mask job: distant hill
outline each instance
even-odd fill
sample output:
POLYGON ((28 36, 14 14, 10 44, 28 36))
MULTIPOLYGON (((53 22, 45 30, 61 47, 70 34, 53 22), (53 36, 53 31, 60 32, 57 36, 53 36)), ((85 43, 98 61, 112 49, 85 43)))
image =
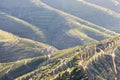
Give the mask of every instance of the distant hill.
MULTIPOLYGON (((8 1, 6 0, 4 0, 0 5, 1 14, 0 15, 2 20, 0 25, 0 29, 10 32, 17 35, 21 37, 32 39, 38 41, 43 42, 56 47, 56 48, 61 49, 77 46, 75 45, 81 45, 93 43, 97 41, 102 40, 104 39, 118 34, 108 29, 104 28, 101 26, 91 23, 93 21, 95 21, 97 20, 92 20, 91 22, 89 22, 83 19, 82 18, 70 13, 66 13, 67 11, 58 10, 46 4, 45 6, 41 5, 44 3, 38 0, 25 0, 27 1, 20 0, 22 1, 15 0, 11 0, 11 1, 8 6, 7 3, 8 5, 8 1), (15 3, 17 4, 14 4, 15 3), (20 6, 22 7, 19 7, 20 6)), ((64 6, 62 7, 66 7, 68 6, 64 6)), ((49 2, 52 3, 52 2, 53 1, 49 2)), ((57 1, 56 4, 58 4, 57 1)), ((100 21, 99 21, 99 22, 103 23, 100 21)), ((110 21, 109 23, 111 23, 110 21)))
POLYGON ((120 9, 119 11, 120 5, 120 1, 118 0, 104 0, 106 1, 102 0, 98 1, 99 0, 84 0, 90 2, 103 7, 110 9, 116 12, 120 13, 120 9))
POLYGON ((119 29, 120 23, 120 16, 119 9, 120 7, 119 2, 120 4, 119 0, 108 0, 104 1, 105 0, 98 0, 100 1, 96 0, 70 0, 72 1, 66 0, 41 0, 42 1, 48 5, 59 10, 66 12, 72 15, 76 16, 85 20, 93 23, 97 25, 103 26, 105 28, 109 29, 113 31, 120 32, 118 29, 119 29), (119 5, 115 6, 116 1, 118 2, 117 4, 119 5))

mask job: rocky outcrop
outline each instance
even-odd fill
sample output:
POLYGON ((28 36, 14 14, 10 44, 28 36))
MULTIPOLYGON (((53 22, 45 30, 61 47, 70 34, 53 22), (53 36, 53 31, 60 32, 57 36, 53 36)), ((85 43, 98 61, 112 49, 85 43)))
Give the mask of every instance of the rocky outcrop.
POLYGON ((66 80, 66 79, 71 80, 120 80, 119 74, 120 76, 120 69, 119 71, 120 65, 119 66, 120 61, 119 63, 120 58, 118 57, 120 57, 119 50, 118 51, 120 44, 120 38, 119 36, 114 38, 113 38, 102 41, 97 44, 92 45, 90 46, 88 45, 80 48, 76 50, 76 51, 78 55, 77 56, 76 55, 77 59, 75 62, 78 64, 73 66, 77 68, 74 68, 71 72, 66 75, 67 71, 68 73, 67 69, 63 74, 62 72, 62 75, 57 77, 55 80, 64 80, 62 79, 66 80), (68 77, 63 77, 66 76, 68 77), (60 77, 61 79, 59 79, 60 77))

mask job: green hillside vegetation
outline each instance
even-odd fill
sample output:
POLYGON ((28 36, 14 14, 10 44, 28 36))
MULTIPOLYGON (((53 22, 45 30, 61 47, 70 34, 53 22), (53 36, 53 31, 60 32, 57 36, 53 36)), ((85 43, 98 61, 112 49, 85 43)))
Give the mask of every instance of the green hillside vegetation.
MULTIPOLYGON (((66 49, 57 51, 56 50, 55 48, 52 48, 52 50, 47 50, 51 46, 41 43, 31 40, 23 38, 20 38, 10 33, 0 30, 1 36, 0 34, 1 42, 1 43, 4 42, 4 47, 2 43, 0 49, 1 49, 5 48, 5 52, 0 55, 4 54, 5 55, 4 57, 5 61, 1 58, 2 63, 0 63, 0 79, 3 80, 9 79, 14 80, 28 80, 30 79, 37 80, 41 79, 46 80, 57 80, 62 79, 66 80, 66 79, 70 80, 83 79, 94 79, 92 78, 99 79, 109 79, 110 74, 114 75, 116 74, 112 72, 116 71, 115 70, 114 66, 111 67, 112 61, 113 61, 111 56, 109 52, 109 50, 113 50, 115 47, 119 47, 120 44, 116 44, 120 41, 119 36, 118 36, 108 39, 96 43, 83 46, 78 46, 71 48, 66 49), (20 40, 20 42, 13 46, 9 45, 6 46, 5 44, 12 43, 12 44, 15 43, 16 40, 20 40), (107 71, 110 69, 114 69, 113 70, 111 73, 111 74, 107 71), (46 48, 45 50, 46 51, 41 51, 42 48, 46 48), (92 54, 87 52, 87 51, 91 50, 92 52, 92 54), (18 57, 18 59, 11 58, 14 56, 14 57, 18 57), (103 51, 100 52, 99 48, 103 50, 103 51), (32 51, 36 51, 31 55, 31 54, 32 51), (7 36, 3 38, 2 36, 5 36, 6 34, 7 36), (7 41, 7 37, 9 37, 9 38, 7 41), (53 51, 55 50, 55 52, 51 52, 53 50, 53 51), (103 76, 101 73, 101 72, 104 74, 103 76), (14 61, 12 62, 8 62, 9 61, 14 61), (8 61, 7 61, 8 57, 9 59, 8 61), (102 43, 102 46, 98 46, 101 45, 102 43), (5 33, 4 34, 4 35, 1 34, 5 33), (12 57, 10 56, 11 54, 12 56, 12 57), (31 56, 29 57, 30 54, 31 56), (21 48, 22 46, 22 50, 21 48), (103 52, 104 50, 104 54, 103 52), (34 55, 35 53, 35 57, 34 55)), ((119 68, 119 53, 118 49, 116 55, 115 59, 116 59, 115 65, 119 68)), ((112 75, 110 79, 114 79, 114 77, 112 75)), ((116 76, 117 78, 120 76, 116 76)), ((119 69, 118 72, 119 74, 119 69)))
POLYGON ((11 42, 16 40, 18 38, 10 33, 6 32, 5 32, 1 30, 0 31, 0 42, 6 42, 10 41, 11 42))
MULTIPOLYGON (((60 57, 55 59, 54 56, 52 59, 51 57, 51 62, 53 59, 53 62, 48 64, 47 65, 47 66, 40 67, 40 68, 33 71, 16 79, 17 80, 23 80, 21 79, 26 80, 31 79, 40 80, 38 79, 52 80, 74 80, 81 79, 86 80, 90 79, 90 80, 94 79, 96 80, 101 79, 99 80, 105 79, 105 80, 109 79, 111 80, 115 78, 116 77, 109 77, 107 76, 114 75, 114 72, 110 71, 111 72, 107 72, 112 69, 110 68, 115 69, 111 67, 114 67, 110 65, 112 64, 111 62, 112 60, 110 56, 105 53, 103 56, 103 53, 97 53, 92 56, 89 56, 89 58, 85 58, 83 62, 87 67, 86 69, 84 65, 83 67, 79 65, 80 60, 81 61, 79 57, 81 53, 82 54, 83 54, 85 53, 76 49, 81 48, 83 48, 81 47, 75 47, 77 48, 72 48, 70 49, 74 51, 69 51, 73 54, 70 55, 70 53, 65 52, 61 52, 65 54, 65 55, 69 54, 69 56, 70 57, 66 57, 62 58, 62 56, 58 56, 60 57), (54 59, 56 60, 54 62, 54 59), (85 63, 88 62, 88 64, 85 63), (99 55, 98 57, 96 56, 99 55), (88 76, 89 74, 89 78, 88 76)), ((88 47, 92 47, 92 46, 101 44, 102 43, 106 44, 108 42, 113 40, 117 40, 119 38, 117 37, 113 37, 115 38, 111 38, 100 42, 95 44, 83 46, 83 47, 84 50, 86 46, 88 47)), ((117 67, 119 67, 119 62, 120 58, 117 56, 120 56, 119 54, 115 54, 117 55, 116 62, 117 67)), ((119 76, 120 75, 116 76, 119 77, 119 76)), ((83 57, 85 57, 84 55, 83 57)), ((119 47, 119 44, 118 45, 119 47)), ((119 74, 119 71, 118 72, 119 74)))
MULTIPOLYGON (((83 55, 86 54, 87 49, 94 50, 94 47, 98 46, 100 44, 107 45, 109 41, 110 42, 115 41, 119 39, 119 36, 116 37, 108 39, 105 40, 91 45, 87 45, 80 47, 80 46, 64 50, 60 51, 57 52, 54 56, 47 60, 46 65, 39 67, 33 71, 17 78, 14 80, 26 80, 33 79, 37 80, 41 79, 46 80, 60 80, 58 79, 65 80, 75 80, 79 79, 88 80, 90 79, 91 80, 93 79, 98 80, 98 79, 103 80, 101 79, 105 80, 110 79, 110 80, 115 79, 114 75, 115 75, 114 70, 115 70, 114 66, 110 64, 114 64, 114 62, 112 62, 112 58, 109 52, 108 48, 103 48, 105 49, 105 53, 99 52, 94 53, 94 52, 90 55, 83 55), (83 58, 83 62, 81 59, 81 54, 83 58), (109 71, 112 69, 113 71, 109 71), (60 55, 55 55, 58 54, 60 55)), ((115 56, 116 61, 115 63, 116 65, 118 69, 119 67, 119 62, 120 58, 117 56, 120 56, 119 54, 116 54, 116 58, 115 56)), ((119 47, 120 44, 115 45, 119 47)), ((119 72, 120 70, 117 70, 119 75, 119 72)), ((119 76, 117 76, 115 77, 119 78, 119 76)), ((111 48, 112 49, 115 47, 112 47, 111 48)), ((119 52, 118 49, 117 51, 119 52)))
POLYGON ((10 33, 0 30, 0 62, 16 61, 17 60, 29 58, 34 57, 46 55, 46 54, 55 52, 57 49, 53 47, 46 44, 35 41, 28 39, 18 37, 10 33))
MULTIPOLYGON (((44 71, 48 70, 49 67, 51 67, 51 63, 48 61, 48 57, 46 56, 39 56, 41 57, 36 57, 32 58, 24 59, 13 62, 6 63, 6 66, 9 68, 5 68, 7 69, 0 72, 3 72, 3 74, 1 73, 2 74, 0 79, 3 79, 4 80, 8 78, 15 79, 16 77, 16 80, 20 80, 18 79, 22 80, 23 78, 27 80, 28 79, 31 77, 32 77, 31 75, 35 76, 34 75, 37 73, 39 75, 43 74, 41 72, 42 69, 43 71, 46 70, 44 71), (12 65, 12 68, 9 67, 11 67, 12 65), (17 71, 17 75, 16 73, 17 71), (22 70, 23 69, 25 70, 22 70), (6 73, 7 72, 9 73, 6 73), (27 73, 29 74, 26 74, 27 73), (20 76, 22 77, 19 77, 20 76)), ((72 55, 73 55, 74 52, 72 52, 79 48, 80 47, 73 47, 75 48, 64 49, 66 50, 59 51, 55 53, 54 54, 51 58, 55 63, 54 64, 53 68, 57 67, 59 64, 60 62, 58 61, 62 59, 60 58, 68 57, 72 55)), ((1 65, 0 63, 1 67, 5 67, 4 66, 5 63, 1 63, 1 65)))
POLYGON ((9 79, 13 79, 19 76, 24 75, 24 74, 33 70, 39 66, 40 64, 46 60, 46 57, 44 56, 39 56, 41 57, 37 57, 25 59, 15 61, 15 62, 1 63, 0 64, 1 71, 0 72, 0 79, 4 80, 9 79))

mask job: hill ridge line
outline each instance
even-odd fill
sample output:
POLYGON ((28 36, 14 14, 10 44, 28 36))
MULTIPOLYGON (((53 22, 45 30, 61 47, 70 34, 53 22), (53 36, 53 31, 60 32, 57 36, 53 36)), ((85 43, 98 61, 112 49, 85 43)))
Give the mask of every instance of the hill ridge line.
POLYGON ((26 21, 16 17, 8 14, 6 13, 3 14, 3 15, 17 22, 22 24, 23 25, 27 25, 25 26, 29 28, 34 32, 35 32, 36 35, 40 37, 40 39, 44 39, 44 35, 43 32, 34 25, 29 23, 29 22, 26 21))
MULTIPOLYGON (((115 33, 113 34, 118 35, 118 33, 114 32, 102 27, 102 26, 97 25, 87 21, 81 18, 79 18, 75 16, 65 12, 52 7, 43 2, 41 1, 43 0, 32 0, 32 2, 39 6, 41 6, 45 8, 55 12, 65 17, 66 17, 66 19, 72 18, 73 19, 77 22, 77 21, 80 22, 78 21, 83 22, 89 25, 96 26, 98 28, 103 30, 104 31, 105 30, 110 33, 115 33)), ((92 27, 91 26, 91 28, 92 28, 92 27)), ((94 28, 93 27, 93 29, 94 29, 94 28)), ((98 31, 99 31, 99 30, 98 29, 98 31)))
POLYGON ((78 2, 82 2, 82 3, 95 8, 107 13, 108 14, 113 16, 114 17, 120 18, 120 13, 114 11, 109 9, 110 8, 107 8, 97 5, 93 3, 88 2, 84 0, 77 0, 78 2))

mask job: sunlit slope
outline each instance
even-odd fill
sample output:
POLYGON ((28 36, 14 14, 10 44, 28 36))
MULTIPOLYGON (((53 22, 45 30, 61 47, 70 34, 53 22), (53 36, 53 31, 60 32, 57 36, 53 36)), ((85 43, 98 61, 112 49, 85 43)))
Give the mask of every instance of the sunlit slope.
POLYGON ((15 36, 10 33, 8 33, 4 31, 0 30, 0 42, 6 42, 11 41, 12 42, 16 40, 17 38, 17 36, 15 36))
POLYGON ((55 52, 57 49, 55 49, 55 48, 45 44, 35 41, 28 39, 16 37, 16 36, 4 31, 0 30, 0 62, 4 62, 15 61, 20 59, 29 58, 37 56, 41 56, 46 54, 55 52))
POLYGON ((120 36, 112 38, 96 43, 97 44, 88 45, 81 47, 77 47, 66 50, 63 50, 56 53, 63 54, 63 56, 61 55, 62 56, 55 55, 49 59, 48 58, 48 62, 46 62, 46 65, 38 68, 31 72, 17 78, 15 79, 18 80, 26 80, 33 79, 37 80, 41 79, 52 80, 60 80, 58 79, 67 80, 75 80, 79 79, 88 80, 115 80, 113 79, 119 80, 119 72, 120 74, 119 66, 120 54, 119 49, 120 44, 118 43, 120 40, 120 36), (114 49, 116 48, 119 48, 115 50, 114 49), (112 52, 114 51, 115 53, 112 52), (117 68, 117 72, 116 70, 117 68))
MULTIPOLYGON (((35 74, 36 76, 42 74, 43 72, 40 70, 46 70, 44 69, 49 70, 46 68, 50 67, 49 64, 49 62, 51 62, 47 56, 39 56, 41 57, 36 57, 32 58, 24 59, 13 62, 3 63, 0 64, 1 71, 0 72, 0 79, 4 80, 9 79, 14 79, 19 80, 19 79, 21 80, 24 78, 25 79, 29 79, 33 77, 35 74), (18 79, 16 78, 20 78, 18 79), (40 71, 40 74, 39 73, 40 71)), ((53 54, 51 57, 55 62, 59 62, 59 59, 63 57, 67 57, 72 55, 75 50, 79 48, 77 47, 73 47, 75 48, 71 48, 59 51, 53 54)), ((38 79, 42 79, 40 78, 38 76, 38 79)), ((60 64, 58 64, 56 65, 55 63, 56 66, 60 64)), ((54 67, 53 67, 53 68, 57 69, 54 67)), ((35 79, 36 80, 37 80, 37 78, 35 79)))
POLYGON ((47 57, 45 56, 41 56, 37 57, 31 58, 26 59, 18 60, 14 62, 2 63, 0 63, 0 79, 2 80, 6 80, 7 78, 7 80, 11 79, 12 80, 20 76, 32 71, 35 69, 41 64, 45 61, 46 61, 47 57))
POLYGON ((65 12, 69 13, 73 15, 88 21, 98 25, 100 25, 108 29, 113 30, 117 32, 119 32, 119 29, 118 31, 120 24, 120 18, 115 16, 119 16, 120 15, 119 13, 115 13, 115 15, 111 13, 111 9, 109 12, 102 11, 102 10, 95 7, 96 6, 91 6, 83 3, 82 0, 79 0, 82 2, 80 2, 77 0, 70 0, 72 1, 66 0, 53 0, 55 1, 51 0, 53 1, 45 0, 41 0, 44 2, 50 6, 51 6, 59 10, 61 10, 65 12), (70 3, 67 3, 68 2, 70 3))

